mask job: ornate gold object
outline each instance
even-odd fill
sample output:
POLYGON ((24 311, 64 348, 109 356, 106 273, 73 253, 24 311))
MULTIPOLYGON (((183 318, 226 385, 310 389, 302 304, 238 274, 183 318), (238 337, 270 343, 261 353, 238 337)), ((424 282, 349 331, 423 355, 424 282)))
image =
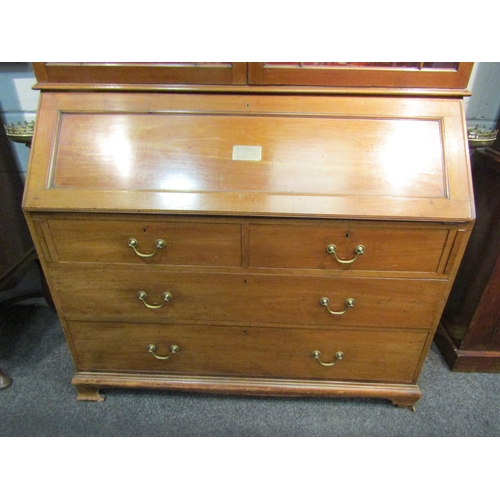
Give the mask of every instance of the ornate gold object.
POLYGON ((494 130, 482 128, 477 126, 469 126, 468 129, 468 140, 470 148, 486 147, 491 146, 495 141, 497 137, 498 130, 494 130))
POLYGON ((356 256, 353 259, 349 260, 343 260, 338 257, 336 253, 337 249, 335 245, 332 244, 327 246, 327 253, 332 254, 333 254, 335 258, 339 263, 344 264, 349 264, 354 262, 359 256, 364 254, 366 248, 362 245, 358 245, 355 249, 356 256))
POLYGON ((19 121, 17 125, 13 124, 8 125, 4 125, 6 132, 8 138, 15 142, 23 143, 29 146, 31 143, 34 131, 34 121, 28 122, 25 121, 22 125, 19 121))
POLYGON ((174 354, 178 352, 179 348, 177 345, 171 345, 169 349, 170 350, 170 354, 166 356, 160 356, 155 353, 157 347, 153 344, 149 344, 151 345, 148 345, 148 352, 149 352, 156 358, 160 360, 166 360, 170 358, 172 354, 174 354))
POLYGON ((355 300, 351 298, 346 299, 345 303, 346 305, 346 309, 342 311, 332 311, 329 307, 329 298, 325 297, 324 297, 320 299, 320 303, 321 305, 326 307, 329 313, 335 315, 341 315, 345 314, 348 310, 350 308, 354 307, 355 303, 355 300))
POLYGON ((168 292, 164 292, 162 296, 163 302, 160 304, 152 305, 147 303, 145 299, 147 298, 147 294, 143 291, 139 291, 137 295, 137 298, 143 302, 146 306, 147 307, 151 309, 157 309, 161 308, 164 304, 164 303, 169 301, 172 297, 172 294, 168 292))
POLYGON ((155 245, 155 249, 152 253, 148 254, 144 254, 138 251, 136 248, 138 245, 138 241, 134 238, 130 238, 128 241, 128 246, 132 248, 137 255, 144 258, 148 258, 154 256, 156 252, 158 249, 162 249, 166 246, 164 240, 160 239, 156 240, 155 245))
POLYGON ((344 353, 340 351, 338 351, 335 355, 335 361, 329 363, 323 362, 320 360, 321 352, 316 350, 312 354, 314 358, 318 360, 318 361, 321 365, 329 367, 333 366, 338 362, 336 361, 341 361, 344 357, 344 353))

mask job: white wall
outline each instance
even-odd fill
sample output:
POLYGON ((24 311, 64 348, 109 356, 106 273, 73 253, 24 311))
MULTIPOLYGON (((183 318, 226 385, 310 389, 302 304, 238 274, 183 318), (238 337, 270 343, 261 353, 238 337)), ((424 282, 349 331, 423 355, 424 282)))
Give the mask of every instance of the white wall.
POLYGON ((470 81, 469 88, 472 92, 472 96, 468 99, 466 111, 467 124, 470 126, 478 126, 490 129, 495 129, 500 115, 500 62, 480 62, 475 64, 473 73, 470 81))

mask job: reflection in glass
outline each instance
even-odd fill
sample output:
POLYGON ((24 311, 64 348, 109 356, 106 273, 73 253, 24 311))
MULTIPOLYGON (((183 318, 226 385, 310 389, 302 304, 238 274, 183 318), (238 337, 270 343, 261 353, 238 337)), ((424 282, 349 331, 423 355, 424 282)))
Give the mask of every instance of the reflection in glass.
POLYGON ((310 68, 314 67, 327 68, 341 68, 345 67, 352 68, 391 68, 426 69, 458 69, 458 62, 267 62, 263 64, 267 67, 302 68, 310 68))

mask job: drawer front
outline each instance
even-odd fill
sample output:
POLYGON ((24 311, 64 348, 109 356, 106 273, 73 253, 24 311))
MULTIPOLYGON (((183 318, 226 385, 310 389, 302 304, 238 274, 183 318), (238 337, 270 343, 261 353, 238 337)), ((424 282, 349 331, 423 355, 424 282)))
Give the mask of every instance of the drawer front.
POLYGON ((356 331, 320 331, 308 329, 244 328, 219 326, 69 322, 69 327, 76 353, 79 371, 165 372, 175 374, 225 375, 343 380, 396 381, 403 382, 412 381, 427 337, 426 333, 409 332, 383 333, 356 331), (337 361, 333 366, 323 366, 320 361, 327 364, 337 361), (150 352, 150 344, 155 346, 154 354, 150 352), (157 359, 154 355, 165 357, 169 359, 157 359), (318 359, 312 354, 319 351, 318 359))
POLYGON ((414 280, 336 277, 332 278, 199 273, 166 273, 139 271, 76 270, 58 268, 51 270, 64 314, 73 319, 90 319, 98 317, 114 320, 121 318, 139 321, 178 321, 266 323, 323 325, 328 327, 351 326, 360 327, 364 326, 398 328, 430 328, 437 313, 443 305, 446 282, 437 280, 414 280), (346 305, 349 298, 354 300, 353 308, 346 305), (147 295, 139 298, 139 292, 143 292, 147 295), (328 299, 328 304, 321 303, 322 299, 328 299), (341 314, 331 314, 329 310, 333 312, 345 312, 341 314))
POLYGON ((355 227, 339 225, 295 226, 264 224, 251 224, 250 229, 250 266, 258 268, 290 268, 342 270, 343 269, 381 271, 436 272, 443 253, 449 229, 408 229, 380 227, 355 227), (355 251, 362 245, 362 250, 355 251))
POLYGON ((148 219, 142 221, 100 220, 91 218, 87 220, 48 219, 48 223, 59 262, 81 262, 180 265, 221 266, 241 266, 241 224, 170 222, 161 222, 148 219), (134 248, 129 245, 130 239, 135 240, 134 248), (157 240, 162 240, 165 244, 156 244, 157 240), (153 255, 149 257, 141 256, 137 253, 145 255, 153 255))

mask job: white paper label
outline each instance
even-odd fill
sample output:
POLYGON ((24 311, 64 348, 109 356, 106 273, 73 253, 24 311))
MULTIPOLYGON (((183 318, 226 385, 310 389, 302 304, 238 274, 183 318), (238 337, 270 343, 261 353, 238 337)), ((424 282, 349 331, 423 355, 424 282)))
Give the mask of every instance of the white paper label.
POLYGON ((234 145, 232 153, 232 160, 241 161, 261 161, 262 157, 262 148, 263 147, 259 146, 234 145))

